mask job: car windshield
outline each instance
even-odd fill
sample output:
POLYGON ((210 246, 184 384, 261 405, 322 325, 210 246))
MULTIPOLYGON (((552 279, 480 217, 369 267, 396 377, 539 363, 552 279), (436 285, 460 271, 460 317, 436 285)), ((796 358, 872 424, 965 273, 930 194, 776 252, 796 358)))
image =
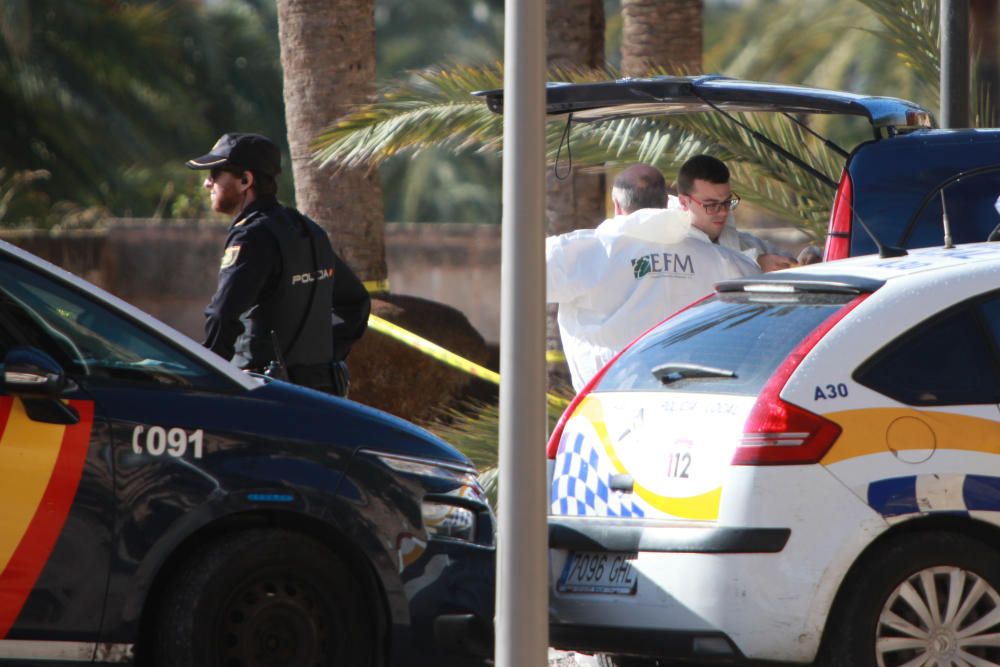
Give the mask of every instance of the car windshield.
POLYGON ((840 307, 852 299, 854 295, 818 293, 758 294, 739 292, 719 294, 685 311, 661 324, 626 351, 607 372, 595 390, 602 392, 625 391, 659 391, 756 395, 777 367, 800 341, 840 307))
POLYGON ((30 345, 38 347, 50 354, 72 375, 94 379, 128 380, 170 385, 211 387, 221 384, 216 374, 172 345, 84 295, 23 266, 17 262, 0 259, 0 321, 0 356, 14 345, 30 345))

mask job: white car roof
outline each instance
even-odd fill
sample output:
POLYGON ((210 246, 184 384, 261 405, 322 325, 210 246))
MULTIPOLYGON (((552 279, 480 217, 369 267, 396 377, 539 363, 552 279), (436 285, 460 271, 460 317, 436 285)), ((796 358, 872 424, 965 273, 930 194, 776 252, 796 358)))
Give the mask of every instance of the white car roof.
POLYGON ((251 376, 178 331, 151 316, 125 301, 57 266, 15 246, 9 242, 0 240, 0 251, 27 263, 56 278, 63 281, 120 311, 130 318, 163 335, 191 355, 248 390, 260 386, 261 380, 251 376))
POLYGON ((808 266, 808 270, 814 270, 819 274, 847 273, 879 280, 888 280, 911 274, 974 265, 984 263, 1000 263, 1000 243, 981 243, 959 245, 952 248, 936 247, 909 250, 907 255, 900 257, 882 258, 877 255, 869 255, 822 263, 808 266))
POLYGON ((885 258, 874 255, 855 257, 782 270, 751 278, 720 283, 715 287, 720 291, 732 291, 778 289, 778 285, 797 285, 823 292, 826 287, 858 292, 872 292, 887 282, 934 272, 945 274, 986 272, 1000 269, 1000 242, 957 245, 953 248, 935 247, 910 250, 906 256, 885 258))

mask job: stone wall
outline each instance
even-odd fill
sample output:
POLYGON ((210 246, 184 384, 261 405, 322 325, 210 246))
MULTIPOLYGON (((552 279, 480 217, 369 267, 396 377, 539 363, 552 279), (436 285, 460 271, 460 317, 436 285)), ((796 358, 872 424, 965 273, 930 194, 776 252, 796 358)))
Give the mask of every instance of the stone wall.
MULTIPOLYGON (((203 310, 213 292, 227 225, 221 222, 111 220, 103 229, 54 232, 31 230, 4 230, 0 237, 58 265, 115 294, 199 341, 203 331, 203 310)), ((447 304, 463 312, 488 343, 499 340, 500 226, 465 224, 386 224, 386 249, 391 291, 396 294, 415 296, 447 304)))
POLYGON ((51 232, 31 230, 4 230, 0 237, 69 271, 111 292, 195 339, 200 339, 203 329, 203 310, 214 288, 226 226, 220 223, 172 222, 165 224, 140 220, 112 220, 102 229, 51 232))
POLYGON ((391 293, 416 296, 449 305, 461 311, 488 343, 498 343, 500 328, 500 263, 501 247, 500 226, 458 223, 391 223, 386 225, 386 249, 391 293))

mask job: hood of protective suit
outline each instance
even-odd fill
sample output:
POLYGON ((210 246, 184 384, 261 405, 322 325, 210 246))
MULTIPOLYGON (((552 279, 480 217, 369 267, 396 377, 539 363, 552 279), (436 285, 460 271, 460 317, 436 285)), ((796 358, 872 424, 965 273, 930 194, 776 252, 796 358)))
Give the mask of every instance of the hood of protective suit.
POLYGON ((652 243, 669 244, 679 242, 696 230, 692 227, 690 212, 670 209, 642 209, 633 213, 608 219, 594 230, 595 236, 605 245, 613 244, 619 237, 625 237, 639 241, 647 241, 652 243))

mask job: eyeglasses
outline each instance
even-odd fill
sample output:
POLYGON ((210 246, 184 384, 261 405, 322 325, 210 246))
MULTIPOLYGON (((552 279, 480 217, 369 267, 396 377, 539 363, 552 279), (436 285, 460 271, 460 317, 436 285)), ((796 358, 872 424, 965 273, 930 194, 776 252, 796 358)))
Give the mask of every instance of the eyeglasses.
POLYGON ((735 209, 739 204, 741 200, 739 195, 733 193, 730 199, 719 202, 711 202, 707 203, 701 201, 692 195, 687 194, 685 195, 698 204, 703 208, 705 212, 711 215, 735 209))

